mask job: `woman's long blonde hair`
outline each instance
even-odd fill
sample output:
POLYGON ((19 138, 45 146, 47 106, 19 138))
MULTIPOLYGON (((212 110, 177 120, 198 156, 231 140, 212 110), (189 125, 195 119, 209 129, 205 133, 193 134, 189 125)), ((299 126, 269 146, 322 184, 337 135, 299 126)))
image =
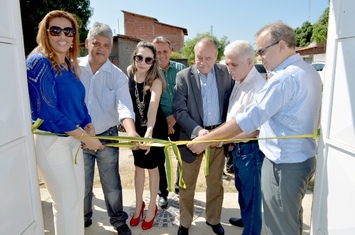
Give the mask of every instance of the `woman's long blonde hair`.
POLYGON ((73 39, 73 43, 68 52, 67 57, 69 60, 71 68, 74 69, 77 76, 80 70, 77 59, 79 52, 79 37, 77 17, 73 14, 63 11, 59 10, 55 10, 48 13, 42 20, 39 24, 39 28, 36 39, 38 46, 30 53, 39 52, 45 55, 50 61, 55 69, 59 74, 61 72, 60 67, 60 62, 56 54, 50 44, 47 30, 49 27, 49 22, 55 18, 63 18, 67 19, 71 22, 73 29, 74 27, 75 33, 73 39))

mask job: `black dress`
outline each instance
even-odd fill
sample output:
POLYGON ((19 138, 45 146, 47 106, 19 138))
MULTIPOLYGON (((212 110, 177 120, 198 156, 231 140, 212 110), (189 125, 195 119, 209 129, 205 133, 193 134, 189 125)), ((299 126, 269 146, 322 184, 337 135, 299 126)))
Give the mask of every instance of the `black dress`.
MULTIPOLYGON (((147 115, 151 96, 151 92, 148 90, 144 96, 143 93, 144 83, 136 83, 134 80, 134 75, 131 73, 129 77, 129 88, 134 110, 135 114, 135 125, 137 133, 142 137, 145 135, 147 127, 147 115), (142 106, 140 108, 142 112, 141 113, 138 106, 142 106)), ((165 163, 164 147, 151 147, 149 153, 145 155, 146 150, 133 150, 134 161, 134 165, 143 168, 148 169, 152 169, 160 165, 165 163)), ((152 137, 155 138, 167 140, 168 138, 168 127, 167 123, 166 118, 160 106, 158 108, 155 126, 154 125, 152 137)))

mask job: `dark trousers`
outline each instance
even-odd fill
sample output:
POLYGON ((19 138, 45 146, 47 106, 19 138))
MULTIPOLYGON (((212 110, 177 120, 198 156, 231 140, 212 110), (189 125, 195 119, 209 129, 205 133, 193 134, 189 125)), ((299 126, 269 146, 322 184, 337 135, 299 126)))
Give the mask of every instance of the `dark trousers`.
POLYGON ((277 234, 298 235, 302 234, 303 226, 303 214, 302 201, 305 195, 308 183, 314 174, 316 165, 316 157, 312 157, 305 161, 298 163, 284 163, 276 164, 265 157, 262 168, 262 179, 263 203, 264 214, 266 234, 277 234))

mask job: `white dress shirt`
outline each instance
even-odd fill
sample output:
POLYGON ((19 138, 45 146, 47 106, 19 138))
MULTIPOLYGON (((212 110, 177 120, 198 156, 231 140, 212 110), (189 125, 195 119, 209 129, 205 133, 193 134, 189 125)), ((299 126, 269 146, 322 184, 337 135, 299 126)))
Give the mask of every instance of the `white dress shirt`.
POLYGON ((88 108, 94 126, 97 134, 102 133, 111 127, 120 124, 121 120, 127 118, 135 119, 131 97, 129 91, 127 76, 117 67, 108 60, 103 64, 95 74, 93 74, 88 60, 88 56, 79 58, 79 63, 81 70, 80 79, 84 86, 86 91, 85 98, 85 102, 88 108))
POLYGON ((266 82, 262 75, 258 72, 254 66, 252 68, 242 83, 236 81, 233 88, 232 92, 230 96, 228 109, 227 116, 227 121, 231 120, 231 119, 236 117, 238 113, 243 113, 246 107, 253 102, 256 94, 262 89, 266 82))

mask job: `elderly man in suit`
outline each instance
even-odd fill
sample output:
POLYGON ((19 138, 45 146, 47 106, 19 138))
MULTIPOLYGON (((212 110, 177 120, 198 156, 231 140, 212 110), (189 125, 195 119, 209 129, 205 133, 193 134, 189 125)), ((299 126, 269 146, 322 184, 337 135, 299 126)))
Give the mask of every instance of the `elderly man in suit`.
MULTIPOLYGON (((233 86, 233 82, 225 65, 220 64, 216 64, 218 53, 218 46, 215 40, 211 38, 202 38, 196 44, 194 48, 195 56, 195 64, 181 71, 177 74, 174 99, 173 104, 174 115, 181 128, 180 133, 180 140, 190 140, 196 137, 207 134, 211 130, 215 128, 225 121, 229 97, 233 86)), ((220 219, 223 200, 223 182, 222 178, 225 159, 224 154, 224 149, 220 146, 211 148, 209 163, 209 174, 206 178, 207 189, 206 190, 206 224, 212 227, 213 232, 217 234, 224 234, 224 230, 220 223, 220 219)), ((186 185, 186 188, 180 188, 180 223, 178 235, 186 235, 192 222, 194 209, 194 194, 198 175, 203 156, 203 153, 196 155, 191 152, 185 145, 180 150, 182 158, 182 178, 186 185)))

